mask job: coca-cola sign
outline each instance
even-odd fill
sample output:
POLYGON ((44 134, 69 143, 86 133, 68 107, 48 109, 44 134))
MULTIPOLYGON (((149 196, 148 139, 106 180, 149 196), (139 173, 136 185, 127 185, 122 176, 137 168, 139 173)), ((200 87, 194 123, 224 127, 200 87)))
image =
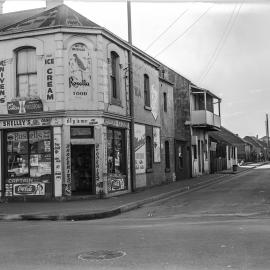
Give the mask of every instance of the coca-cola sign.
POLYGON ((45 195, 45 184, 43 183, 30 183, 28 184, 14 184, 13 187, 13 195, 16 196, 34 195, 45 195))
POLYGON ((43 104, 41 100, 27 100, 25 103, 25 109, 26 113, 36 112, 40 112, 43 111, 43 104))

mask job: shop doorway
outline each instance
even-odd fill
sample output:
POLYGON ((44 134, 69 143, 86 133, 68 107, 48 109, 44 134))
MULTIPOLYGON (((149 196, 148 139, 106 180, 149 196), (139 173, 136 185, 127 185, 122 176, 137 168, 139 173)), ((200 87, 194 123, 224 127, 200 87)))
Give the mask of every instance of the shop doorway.
POLYGON ((93 182, 94 176, 94 145, 71 145, 71 155, 72 189, 72 195, 87 195, 94 194, 94 180, 93 182))

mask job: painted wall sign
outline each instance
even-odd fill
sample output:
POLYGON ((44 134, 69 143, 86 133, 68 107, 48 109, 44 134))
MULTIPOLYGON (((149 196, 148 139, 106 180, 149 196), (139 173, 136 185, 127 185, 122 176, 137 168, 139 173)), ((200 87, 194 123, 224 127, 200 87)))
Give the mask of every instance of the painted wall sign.
POLYGON ((19 100, 8 102, 7 103, 7 109, 9 114, 19 114, 28 113, 39 112, 43 111, 43 104, 41 100, 37 99, 33 100, 19 100))
POLYGON ((152 110, 151 111, 155 120, 157 120, 157 119, 159 115, 159 92, 157 87, 153 84, 151 87, 151 106, 152 110))
POLYGON ((69 52, 69 89, 71 90, 72 96, 79 97, 83 97, 88 96, 91 89, 91 62, 90 53, 86 45, 85 45, 81 43, 75 43, 71 48, 69 52))
POLYGON ((83 126, 88 125, 92 125, 90 126, 96 125, 100 125, 104 123, 103 119, 99 118, 66 118, 65 123, 67 125, 83 126))
POLYGON ((135 146, 135 166, 136 174, 145 173, 146 167, 146 149, 145 145, 146 143, 145 130, 145 126, 143 125, 135 124, 134 129, 134 133, 135 138, 134 142, 135 146))
POLYGON ((66 145, 66 152, 65 150, 66 155, 65 159, 66 165, 65 163, 66 169, 66 176, 64 180, 65 181, 63 190, 65 195, 71 195, 71 184, 72 180, 71 173, 71 148, 69 143, 67 144, 66 145))
POLYGON ((54 134, 54 173, 55 181, 58 182, 62 182, 62 174, 61 157, 61 134, 54 134))
POLYGON ((153 130, 154 149, 154 162, 159 162, 161 161, 160 156, 161 156, 160 143, 161 145, 160 136, 160 128, 156 127, 154 127, 153 130))
POLYGON ((7 60, 1 60, 0 63, 0 103, 5 103, 6 101, 6 79, 5 75, 7 60))
POLYGON ((100 144, 96 144, 95 147, 95 157, 96 181, 96 194, 99 194, 103 192, 103 186, 102 169, 102 165, 101 161, 102 157, 101 145, 100 144))
POLYGON ((55 80, 54 82, 55 76, 55 60, 52 55, 46 55, 45 58, 46 80, 45 78, 46 88, 45 86, 46 92, 46 101, 51 102, 55 100, 55 84, 54 86, 55 80))

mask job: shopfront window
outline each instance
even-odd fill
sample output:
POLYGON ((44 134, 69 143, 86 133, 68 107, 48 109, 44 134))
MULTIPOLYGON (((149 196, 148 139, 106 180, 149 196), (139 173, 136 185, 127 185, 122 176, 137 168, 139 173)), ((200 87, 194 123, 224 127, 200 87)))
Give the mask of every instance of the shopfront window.
POLYGON ((107 128, 107 150, 108 164, 107 162, 108 170, 108 192, 118 191, 127 189, 126 165, 126 152, 125 141, 126 143, 125 136, 125 130, 113 128, 107 128))
POLYGON ((7 156, 7 168, 6 191, 6 196, 42 195, 44 195, 51 192, 51 175, 52 171, 51 168, 52 164, 51 143, 51 132, 48 128, 43 130, 8 131, 6 134, 7 156))
POLYGON ((117 129, 113 129, 109 128, 108 131, 108 173, 126 174, 125 149, 125 141, 124 130, 117 129))

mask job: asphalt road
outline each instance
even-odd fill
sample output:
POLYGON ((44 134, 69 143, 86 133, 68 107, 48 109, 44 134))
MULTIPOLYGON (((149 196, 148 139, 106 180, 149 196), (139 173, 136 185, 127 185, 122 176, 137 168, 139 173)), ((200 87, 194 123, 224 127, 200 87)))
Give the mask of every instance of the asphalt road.
POLYGON ((206 188, 146 206, 140 209, 113 218, 93 221, 73 222, 0 222, 0 269, 22 270, 41 269, 173 269, 181 270, 202 269, 217 270, 221 269, 266 270, 270 269, 270 224, 269 213, 270 187, 269 166, 264 166, 241 175, 232 176, 232 178, 206 188), (118 254, 117 251, 122 251, 121 257, 112 259, 105 259, 118 254), (101 251, 93 254, 87 254, 89 260, 84 260, 81 256, 94 251, 101 251))

